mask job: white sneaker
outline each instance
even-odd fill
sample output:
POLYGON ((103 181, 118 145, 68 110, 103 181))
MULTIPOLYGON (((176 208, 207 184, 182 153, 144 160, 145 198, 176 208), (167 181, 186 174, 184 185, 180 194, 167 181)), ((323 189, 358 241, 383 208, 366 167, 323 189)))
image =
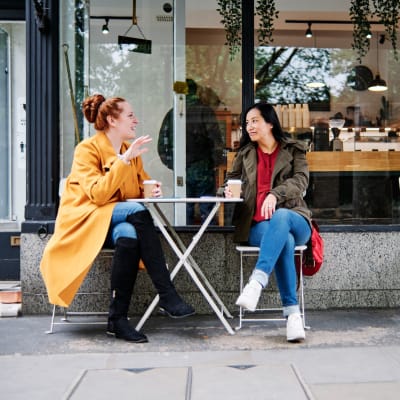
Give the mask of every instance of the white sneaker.
POLYGON ((290 342, 297 342, 301 341, 305 339, 305 332, 301 315, 299 313, 295 313, 288 316, 287 325, 287 341, 290 342))
POLYGON ((250 311, 255 311, 258 302, 261 294, 262 289, 262 285, 254 279, 247 284, 245 286, 241 294, 236 301, 236 305, 240 306, 250 311))

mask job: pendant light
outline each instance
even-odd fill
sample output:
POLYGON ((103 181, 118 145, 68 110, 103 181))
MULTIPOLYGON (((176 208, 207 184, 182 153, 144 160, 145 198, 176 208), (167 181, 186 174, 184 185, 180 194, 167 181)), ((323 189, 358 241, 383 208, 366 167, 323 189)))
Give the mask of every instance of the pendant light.
POLYGON ((109 23, 109 19, 107 16, 105 19, 105 23, 102 27, 102 33, 105 35, 109 33, 109 29, 108 25, 109 23))
MULTIPOLYGON (((378 39, 379 35, 377 32, 377 48, 376 52, 377 56, 377 61, 376 65, 377 69, 377 73, 374 80, 371 82, 368 88, 369 91, 377 92, 386 91, 388 88, 385 80, 384 80, 380 77, 379 68, 379 41, 378 39)), ((381 39, 381 42, 385 41, 381 39)))
POLYGON ((314 35, 313 34, 311 28, 312 23, 310 22, 308 22, 308 27, 305 33, 305 37, 310 38, 314 35))

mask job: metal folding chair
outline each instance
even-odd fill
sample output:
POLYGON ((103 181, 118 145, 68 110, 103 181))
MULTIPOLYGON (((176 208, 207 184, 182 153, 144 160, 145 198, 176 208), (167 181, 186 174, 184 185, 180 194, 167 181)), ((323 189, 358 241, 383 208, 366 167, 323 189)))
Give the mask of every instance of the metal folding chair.
MULTIPOLYGON (((74 317, 84 317, 107 316, 109 311, 94 311, 90 312, 86 311, 70 311, 66 308, 53 305, 50 325, 50 329, 45 332, 48 334, 54 333, 54 327, 57 325, 103 325, 107 323, 107 319, 92 321, 87 318, 84 319, 80 318, 71 318, 74 317), (58 321, 56 314, 57 307, 62 310, 62 315, 58 321)), ((104 258, 108 258, 112 259, 114 253, 114 249, 107 248, 103 248, 99 255, 104 258)), ((98 295, 102 296, 106 294, 103 293, 95 292, 78 292, 75 296, 89 296, 98 295)))
MULTIPOLYGON (((239 307, 239 326, 235 328, 237 330, 241 329, 244 322, 274 321, 285 321, 286 319, 282 317, 268 317, 265 315, 269 312, 273 312, 282 311, 282 308, 275 307, 267 308, 257 308, 252 317, 246 317, 245 314, 250 312, 245 310, 241 307, 239 307), (266 316, 256 317, 260 313, 266 316)), ((236 250, 240 253, 240 293, 242 292, 244 285, 244 259, 247 257, 258 257, 259 253, 259 247, 251 246, 236 246, 236 250)), ((310 328, 306 325, 305 318, 304 290, 302 269, 300 267, 298 288, 299 292, 299 302, 304 328, 308 329, 310 328)), ((304 252, 307 248, 307 246, 303 245, 295 247, 295 257, 299 257, 300 266, 302 264, 303 256, 304 252)))

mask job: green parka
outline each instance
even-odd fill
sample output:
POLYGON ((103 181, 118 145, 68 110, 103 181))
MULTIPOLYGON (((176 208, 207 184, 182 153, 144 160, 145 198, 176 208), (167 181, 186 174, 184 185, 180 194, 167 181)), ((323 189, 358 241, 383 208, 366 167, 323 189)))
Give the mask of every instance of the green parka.
MULTIPOLYGON (((309 172, 306 157, 306 149, 303 143, 286 137, 280 144, 280 150, 277 156, 272 175, 272 181, 270 193, 274 194, 277 199, 276 209, 283 208, 290 209, 305 217, 311 226, 311 212, 303 198, 308 186, 309 180, 309 172)), ((235 227, 234 241, 241 243, 248 241, 250 229, 255 211, 257 187, 257 144, 252 142, 239 150, 234 160, 231 171, 227 173, 225 182, 229 179, 242 179, 242 194, 243 202, 235 205, 232 222, 235 227)))

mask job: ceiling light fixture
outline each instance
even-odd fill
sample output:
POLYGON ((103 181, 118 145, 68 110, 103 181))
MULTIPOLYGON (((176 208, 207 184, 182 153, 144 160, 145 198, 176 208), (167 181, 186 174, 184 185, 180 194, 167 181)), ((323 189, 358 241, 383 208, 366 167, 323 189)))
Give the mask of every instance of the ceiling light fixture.
POLYGON ((377 66, 376 64, 377 69, 377 73, 374 80, 371 82, 368 88, 369 91, 378 92, 386 91, 388 88, 385 80, 384 80, 380 77, 379 68, 379 45, 380 41, 378 38, 379 38, 379 34, 377 33, 377 52, 376 50, 377 58, 377 66))
POLYGON ((305 35, 307 38, 311 38, 313 35, 311 28, 312 23, 310 22, 308 22, 308 27, 305 33, 305 35))
POLYGON ((102 27, 102 33, 106 35, 107 34, 109 33, 109 29, 108 25, 109 21, 109 18, 106 17, 105 19, 105 23, 102 27))

